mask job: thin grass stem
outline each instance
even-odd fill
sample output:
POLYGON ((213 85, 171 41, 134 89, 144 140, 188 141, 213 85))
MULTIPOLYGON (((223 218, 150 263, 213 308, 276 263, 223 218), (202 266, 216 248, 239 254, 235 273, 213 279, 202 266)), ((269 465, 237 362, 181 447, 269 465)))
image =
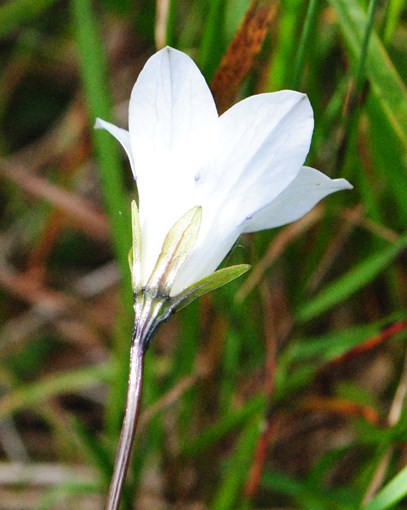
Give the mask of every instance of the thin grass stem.
POLYGON ((357 69, 355 73, 355 86, 354 95, 356 99, 361 93, 365 79, 365 75, 366 61, 367 60, 369 43, 372 34, 375 15, 377 4, 377 0, 371 0, 369 3, 367 18, 367 22, 361 50, 357 69))
POLYGON ((312 29, 315 25, 315 21, 318 11, 318 0, 310 0, 307 10, 304 26, 301 35, 299 46, 294 65, 294 69, 292 83, 291 85, 293 89, 297 89, 300 87, 301 77, 304 68, 305 58, 313 32, 312 29))

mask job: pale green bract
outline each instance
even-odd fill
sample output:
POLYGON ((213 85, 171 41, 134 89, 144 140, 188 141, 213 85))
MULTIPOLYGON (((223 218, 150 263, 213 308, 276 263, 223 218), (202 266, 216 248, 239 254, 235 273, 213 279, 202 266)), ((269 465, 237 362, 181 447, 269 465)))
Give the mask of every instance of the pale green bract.
POLYGON ((309 149, 313 130, 313 112, 306 94, 288 90, 261 94, 244 99, 219 117, 211 92, 198 68, 187 55, 167 46, 148 59, 134 86, 129 103, 129 131, 97 118, 96 127, 105 129, 115 136, 127 152, 138 189, 139 205, 132 204, 133 244, 130 262, 137 310, 141 312, 147 301, 160 304, 156 317, 166 317, 172 310, 180 308, 197 297, 230 281, 248 270, 249 265, 241 265, 215 271, 241 234, 280 226, 300 218, 324 197, 336 191, 353 187, 344 179, 331 179, 317 170, 303 165, 309 149))

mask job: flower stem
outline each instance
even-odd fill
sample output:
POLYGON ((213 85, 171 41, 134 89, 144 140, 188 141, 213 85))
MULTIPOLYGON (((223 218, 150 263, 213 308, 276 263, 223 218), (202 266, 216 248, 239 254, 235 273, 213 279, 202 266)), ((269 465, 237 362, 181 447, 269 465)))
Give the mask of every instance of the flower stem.
POLYGON ((141 396, 143 377, 143 370, 145 350, 145 344, 140 336, 135 333, 133 335, 130 353, 130 367, 126 408, 125 414, 120 437, 119 445, 116 456, 115 463, 106 505, 106 510, 118 510, 120 504, 122 491, 130 459, 133 441, 137 424, 139 407, 141 396))

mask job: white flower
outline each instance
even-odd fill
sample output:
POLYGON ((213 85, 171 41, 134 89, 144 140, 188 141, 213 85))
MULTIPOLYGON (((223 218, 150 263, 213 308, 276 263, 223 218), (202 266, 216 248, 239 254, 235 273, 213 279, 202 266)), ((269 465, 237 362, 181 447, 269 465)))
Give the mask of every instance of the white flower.
POLYGON ((166 47, 150 58, 141 72, 132 91, 129 108, 129 132, 102 120, 97 120, 96 127, 104 128, 117 138, 127 152, 137 184, 139 199, 141 262, 138 270, 139 284, 143 288, 147 285, 162 249, 164 240, 175 223, 193 208, 199 207, 202 216, 194 220, 196 227, 193 242, 174 271, 168 291, 171 296, 177 295, 196 282, 213 273, 241 234, 280 226, 300 218, 324 197, 336 191, 353 187, 344 179, 331 179, 317 170, 303 166, 310 145, 313 129, 313 112, 306 95, 293 91, 260 94, 243 100, 219 117, 210 91, 200 71, 189 57, 180 51, 166 47))

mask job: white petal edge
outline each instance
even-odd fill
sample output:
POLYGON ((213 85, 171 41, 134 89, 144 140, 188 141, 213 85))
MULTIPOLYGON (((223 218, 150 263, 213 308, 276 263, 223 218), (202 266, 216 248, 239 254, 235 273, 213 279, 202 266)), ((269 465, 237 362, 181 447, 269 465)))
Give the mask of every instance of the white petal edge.
POLYGON ((351 189, 354 187, 345 179, 332 179, 315 169, 304 166, 288 187, 283 191, 270 203, 253 215, 251 219, 247 220, 243 226, 243 233, 255 232, 266 229, 278 227, 294 221, 300 218, 308 212, 322 199, 330 194, 340 190, 351 189))
POLYGON ((191 162, 199 160, 199 154, 204 150, 206 137, 211 126, 218 120, 216 106, 209 88, 199 69, 189 56, 170 47, 166 47, 154 54, 145 64, 132 90, 129 107, 129 128, 132 150, 137 167, 142 169, 144 179, 150 179, 155 182, 160 175, 172 172, 175 180, 183 180, 185 172, 193 174, 195 169, 191 162))
POLYGON ((118 140, 126 152, 130 162, 134 177, 136 180, 136 175, 131 147, 130 140, 129 132, 110 123, 99 118, 97 118, 94 127, 97 129, 103 129, 107 131, 118 140))
POLYGON ((220 129, 218 150, 215 156, 216 174, 207 173, 207 180, 212 182, 212 194, 216 194, 218 190, 235 199, 235 206, 242 215, 240 221, 266 205, 287 187, 297 175, 308 153, 314 125, 312 108, 306 94, 287 90, 278 92, 262 94, 245 99, 234 106, 220 117, 220 129))

